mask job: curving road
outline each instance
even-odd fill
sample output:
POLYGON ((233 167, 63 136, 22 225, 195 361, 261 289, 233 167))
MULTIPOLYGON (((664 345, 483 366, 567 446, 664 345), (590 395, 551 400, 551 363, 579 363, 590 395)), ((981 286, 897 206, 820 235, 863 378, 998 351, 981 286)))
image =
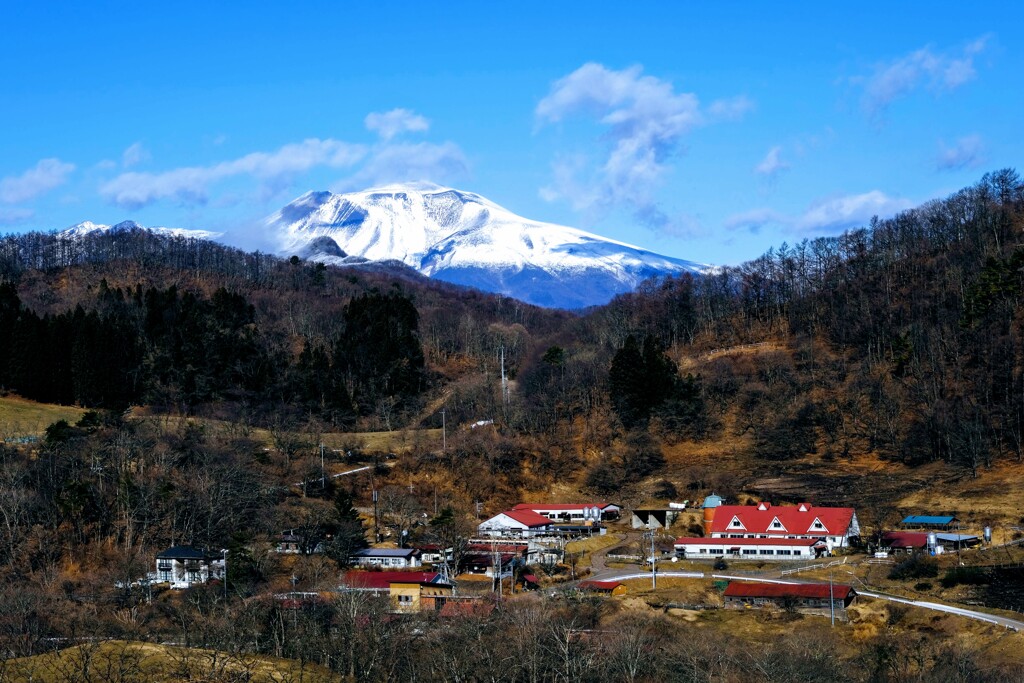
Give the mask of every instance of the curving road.
MULTIPOLYGON (((858 589, 856 593, 866 597, 900 603, 955 615, 1000 626, 1019 632, 1024 631, 1024 621, 978 611, 935 602, 914 600, 869 590, 858 589)), ((713 574, 709 576, 702 572, 690 571, 659 571, 658 577, 701 578, 710 578, 763 583, 786 584, 812 583, 816 581, 795 579, 791 580, 772 579, 724 574, 713 574)), ((640 572, 624 569, 606 569, 589 578, 593 580, 621 580, 652 577, 650 572, 640 572)))

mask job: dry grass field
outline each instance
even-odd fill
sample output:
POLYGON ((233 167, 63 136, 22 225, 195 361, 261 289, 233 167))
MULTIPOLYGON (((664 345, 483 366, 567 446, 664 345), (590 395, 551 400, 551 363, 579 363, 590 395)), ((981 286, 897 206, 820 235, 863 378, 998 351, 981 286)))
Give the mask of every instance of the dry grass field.
POLYGON ((235 655, 217 651, 127 641, 108 641, 80 645, 33 657, 13 659, 0 663, 0 680, 14 682, 63 683, 67 681, 146 681, 150 683, 166 683, 189 680, 213 683, 244 681, 255 683, 282 683, 294 681, 317 683, 338 680, 337 675, 319 666, 290 660, 259 656, 235 655))
POLYGON ((12 395, 0 396, 0 440, 41 436, 49 425, 62 420, 75 424, 87 410, 81 408, 38 403, 12 395))

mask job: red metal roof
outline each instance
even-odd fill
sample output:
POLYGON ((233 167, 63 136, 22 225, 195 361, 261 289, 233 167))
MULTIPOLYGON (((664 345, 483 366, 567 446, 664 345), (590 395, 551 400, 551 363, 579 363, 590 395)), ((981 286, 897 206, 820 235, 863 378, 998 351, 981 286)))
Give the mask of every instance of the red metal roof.
POLYGON ((571 510, 583 510, 584 508, 597 507, 602 510, 612 504, 605 502, 594 502, 590 503, 570 503, 566 504, 560 503, 521 503, 514 506, 513 510, 546 510, 550 511, 571 510))
POLYGON ((916 548, 922 548, 926 547, 927 543, 928 534, 921 532, 908 532, 895 531, 891 532, 885 532, 882 537, 882 544, 894 548, 905 548, 909 547, 916 548))
POLYGON ((849 528, 855 512, 853 508, 814 507, 806 503, 796 506, 773 506, 769 503, 762 503, 755 506, 718 506, 715 510, 711 533, 776 533, 831 535, 844 535, 849 528), (811 529, 816 518, 824 525, 825 529, 811 529), (738 518, 744 527, 729 527, 734 518, 738 518), (777 518, 784 528, 770 528, 771 523, 777 518))
POLYGON ((344 576, 344 583, 352 587, 376 589, 388 589, 392 583, 426 583, 439 584, 443 583, 440 574, 435 572, 416 572, 384 571, 378 572, 369 571, 365 572, 347 572, 344 576))
POLYGON ((828 599, 830 594, 835 598, 847 598, 851 593, 856 594, 850 586, 841 584, 787 584, 738 582, 731 581, 725 591, 723 596, 730 597, 771 598, 782 598, 786 597, 828 599))
POLYGON ((512 519, 531 528, 550 525, 553 521, 528 509, 514 509, 503 512, 503 514, 512 519))
POLYGON ((588 580, 580 583, 578 587, 582 590, 611 591, 617 587, 623 585, 621 582, 611 580, 607 581, 588 580))
POLYGON ((699 537, 695 538, 677 538, 675 544, 679 545, 733 546, 767 545, 789 547, 810 547, 822 542, 817 539, 748 538, 714 538, 699 537))

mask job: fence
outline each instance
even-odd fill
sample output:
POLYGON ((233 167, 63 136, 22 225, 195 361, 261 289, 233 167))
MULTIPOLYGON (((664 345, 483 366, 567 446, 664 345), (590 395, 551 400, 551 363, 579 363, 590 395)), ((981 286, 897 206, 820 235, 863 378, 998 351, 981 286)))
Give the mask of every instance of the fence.
POLYGON ((848 556, 844 556, 842 560, 837 560, 824 564, 810 565, 781 571, 779 576, 784 576, 807 571, 830 568, 835 566, 844 565, 847 563, 848 556))

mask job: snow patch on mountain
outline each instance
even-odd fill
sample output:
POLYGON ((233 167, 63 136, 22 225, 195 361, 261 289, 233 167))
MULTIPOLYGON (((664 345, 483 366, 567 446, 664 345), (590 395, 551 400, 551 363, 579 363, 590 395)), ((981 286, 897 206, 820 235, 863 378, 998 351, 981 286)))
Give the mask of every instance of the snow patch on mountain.
POLYGON ((61 231, 60 235, 67 237, 79 237, 96 233, 103 233, 114 234, 128 232, 135 230, 144 230, 155 234, 178 237, 211 240, 221 237, 223 233, 201 230, 194 230, 178 228, 158 227, 145 227, 133 220, 127 220, 113 225, 98 224, 91 221, 80 222, 61 231))

